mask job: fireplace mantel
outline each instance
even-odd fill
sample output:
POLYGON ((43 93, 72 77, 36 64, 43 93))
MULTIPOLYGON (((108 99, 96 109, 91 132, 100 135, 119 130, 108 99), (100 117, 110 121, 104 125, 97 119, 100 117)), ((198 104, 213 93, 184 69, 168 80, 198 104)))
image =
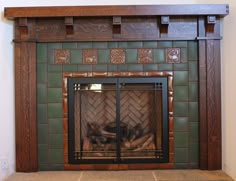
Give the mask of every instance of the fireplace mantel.
POLYGON ((17 7, 5 8, 5 17, 14 20, 15 24, 14 40, 15 44, 15 99, 16 141, 16 171, 22 171, 29 172, 38 170, 37 142, 36 81, 36 44, 40 42, 66 42, 95 41, 131 41, 194 40, 198 41, 198 49, 199 63, 198 67, 199 79, 199 90, 200 150, 200 168, 210 170, 221 169, 222 165, 221 160, 222 156, 221 123, 221 105, 220 42, 221 38, 220 29, 220 19, 229 13, 229 7, 225 4, 216 4, 212 5, 170 5, 114 6, 93 6, 49 7, 17 7))

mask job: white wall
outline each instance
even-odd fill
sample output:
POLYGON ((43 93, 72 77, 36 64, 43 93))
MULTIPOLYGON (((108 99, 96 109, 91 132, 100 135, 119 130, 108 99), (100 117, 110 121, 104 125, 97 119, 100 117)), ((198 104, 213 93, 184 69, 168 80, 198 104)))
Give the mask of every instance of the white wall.
POLYGON ((117 4, 115 5, 124 4, 158 4, 181 4, 204 3, 228 3, 230 6, 230 15, 225 18, 223 22, 223 34, 224 38, 222 42, 224 46, 222 53, 223 58, 222 61, 222 104, 223 110, 222 114, 223 124, 223 170, 230 175, 236 180, 236 146, 235 142, 236 134, 235 128, 236 128, 235 112, 236 104, 236 95, 235 97, 236 89, 235 79, 236 73, 236 63, 234 51, 236 40, 235 32, 236 32, 236 0, 158 0, 160 1, 152 0, 106 0, 88 0, 79 2, 75 0, 67 1, 69 0, 33 0, 1 0, 0 5, 1 18, 0 21, 0 101, 0 160, 5 158, 10 166, 5 170, 0 169, 0 181, 8 175, 14 172, 15 168, 15 158, 14 127, 14 75, 13 52, 13 46, 12 42, 13 36, 13 25, 11 21, 7 21, 3 16, 4 7, 25 6, 54 6, 85 5, 102 5, 117 4))

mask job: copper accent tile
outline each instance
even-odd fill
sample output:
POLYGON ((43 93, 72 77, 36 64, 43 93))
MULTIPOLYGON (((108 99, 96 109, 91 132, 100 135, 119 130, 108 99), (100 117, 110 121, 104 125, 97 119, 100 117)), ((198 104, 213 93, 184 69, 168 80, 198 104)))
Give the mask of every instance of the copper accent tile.
POLYGON ((125 62, 125 49, 111 49, 110 52, 110 58, 111 64, 124 64, 125 62))
POLYGON ((140 64, 144 64, 153 63, 153 55, 152 51, 153 53, 152 49, 138 49, 138 63, 140 64))
POLYGON ((68 50, 60 49, 56 49, 58 50, 54 50, 54 58, 55 56, 54 61, 54 63, 57 64, 69 64, 70 62, 70 51, 68 50))
POLYGON ((180 63, 180 48, 166 48, 166 62, 169 63, 180 63))
POLYGON ((86 72, 74 72, 76 73, 72 73, 73 77, 87 77, 88 75, 88 73, 86 72))
POLYGON ((97 49, 83 49, 83 64, 97 64, 98 56, 98 54, 97 49))
POLYGON ((169 117, 169 132, 173 132, 174 130, 174 121, 173 117, 169 117))
POLYGON ((106 77, 108 73, 106 72, 93 72, 93 76, 96 77, 106 77))

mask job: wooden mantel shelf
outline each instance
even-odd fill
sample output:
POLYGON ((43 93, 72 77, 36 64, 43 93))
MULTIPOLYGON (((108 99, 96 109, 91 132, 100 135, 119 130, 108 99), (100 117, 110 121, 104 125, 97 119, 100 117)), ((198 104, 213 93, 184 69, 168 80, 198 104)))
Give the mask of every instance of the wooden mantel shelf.
POLYGON ((68 17, 75 16, 73 17, 84 16, 138 16, 143 15, 141 16, 170 15, 218 15, 222 17, 227 15, 229 12, 229 6, 226 4, 201 4, 197 5, 140 5, 118 6, 71 6, 37 7, 5 7, 5 17, 10 19, 28 17, 68 17))

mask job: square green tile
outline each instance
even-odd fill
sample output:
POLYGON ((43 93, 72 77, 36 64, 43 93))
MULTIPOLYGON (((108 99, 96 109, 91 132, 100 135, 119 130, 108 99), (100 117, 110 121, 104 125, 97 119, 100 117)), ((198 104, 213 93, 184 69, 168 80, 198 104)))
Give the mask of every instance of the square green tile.
POLYGON ((142 48, 143 46, 143 42, 136 41, 134 42, 130 41, 132 42, 128 42, 127 45, 128 48, 142 48))
POLYGON ((51 103, 61 103, 62 101, 62 89, 60 88, 48 88, 48 102, 51 103))
POLYGON ((46 124, 47 122, 47 104, 37 104, 37 122, 40 124, 46 124))
POLYGON ((188 44, 188 59, 191 60, 198 60, 198 45, 197 41, 189 41, 188 44))
POLYGON ((82 50, 80 49, 76 50, 72 50, 69 52, 71 52, 70 56, 71 64, 82 64, 83 60, 82 62, 82 50))
POLYGON ((190 133, 189 131, 190 141, 191 143, 195 142, 195 143, 199 141, 199 123, 197 122, 190 122, 190 133))
POLYGON ((108 43, 106 42, 94 42, 92 43, 93 47, 94 48, 108 48, 108 43))
POLYGON ((189 151, 188 153, 188 148, 175 148, 174 161, 176 163, 187 163, 188 161, 188 159, 189 155, 188 157, 189 151))
POLYGON ((38 124, 37 131, 38 129, 38 144, 48 144, 48 124, 38 124))
POLYGON ((189 139, 188 134, 188 132, 175 132, 174 135, 174 146, 177 147, 188 147, 188 137, 189 139))
POLYGON ((37 74, 36 72, 37 76, 37 83, 46 83, 47 81, 47 64, 37 64, 37 74))
POLYGON ((79 49, 86 49, 93 48, 93 46, 92 42, 79 42, 77 45, 79 49))
POLYGON ((189 61, 189 80, 192 81, 197 81, 198 79, 198 65, 197 61, 189 61))
POLYGON ((48 65, 48 72, 62 72, 62 65, 48 65))
POLYGON ((39 164, 39 171, 50 171, 50 167, 49 164, 39 164))
POLYGON ((126 49, 126 63, 137 63, 137 49, 126 49))
POLYGON ((50 134, 49 137, 49 148, 52 149, 62 149, 63 147, 63 134, 50 134))
POLYGON ((126 42, 118 42, 118 47, 121 48, 127 48, 128 47, 128 43, 126 42))
POLYGON ((66 72, 77 72, 78 70, 78 66, 74 64, 70 64, 72 65, 63 65, 63 71, 66 72))
POLYGON ((188 46, 188 42, 186 41, 173 41, 173 47, 181 48, 182 47, 187 47, 188 46))
POLYGON ((174 100, 177 101, 187 101, 188 99, 188 86, 175 86, 174 89, 174 100))
POLYGON ((189 102, 189 121, 194 122, 198 122, 199 121, 198 117, 199 113, 198 108, 198 102, 189 102))
POLYGON ((128 71, 135 72, 142 72, 143 70, 143 65, 141 64, 129 64, 128 67, 128 71))
POLYGON ((63 120, 61 119, 49 119, 49 132, 52 133, 63 133, 63 120))
POLYGON ((180 51, 180 59, 181 63, 187 63, 188 61, 188 55, 187 48, 181 48, 180 51))
POLYGON ((181 71, 188 71, 188 64, 182 63, 178 64, 174 64, 174 70, 181 71))
POLYGON ((78 71, 81 72, 91 72, 92 70, 92 65, 78 65, 78 71))
POLYGON ((46 84, 37 84, 37 103, 40 104, 47 103, 47 89, 46 84))
POLYGON ((37 63, 46 63, 47 61, 47 43, 37 43, 37 50, 35 51, 37 51, 36 55, 37 53, 37 63))
POLYGON ((110 72, 114 72, 118 71, 118 66, 116 65, 108 65, 108 71, 110 72))
POLYGON ((190 148, 189 152, 190 156, 189 154, 190 158, 190 162, 198 162, 199 160, 199 144, 197 143, 190 143, 190 148))
POLYGON ((174 102, 174 116, 179 117, 188 117, 188 102, 174 102))
POLYGON ((54 163, 58 164, 63 163, 63 157, 64 159, 63 154, 63 149, 50 149, 49 152, 49 161, 50 163, 54 163))
POLYGON ((183 85, 188 85, 188 72, 186 71, 175 71, 174 74, 174 85, 180 85, 185 86, 183 85))
POLYGON ((64 169, 64 164, 50 164, 50 170, 53 171, 63 171, 64 169))
POLYGON ((154 63, 165 63, 165 50, 163 49, 154 49, 153 52, 153 59, 154 63))
POLYGON ((49 51, 48 49, 48 56, 47 54, 48 62, 47 60, 48 64, 55 64, 55 50, 54 49, 50 49, 49 51))
POLYGON ((188 131, 188 117, 175 117, 174 120, 174 131, 188 131))
POLYGON ((157 42, 157 46, 160 48, 171 48, 172 46, 172 41, 159 41, 161 42, 157 42))
POLYGON ((118 48, 118 42, 108 42, 108 48, 118 48))
POLYGON ((189 169, 189 163, 175 163, 174 166, 175 169, 189 169))
POLYGON ((155 41, 147 41, 143 42, 143 48, 157 48, 157 42, 155 41))
POLYGON ((159 70, 164 71, 169 71, 173 70, 173 65, 171 64, 166 64, 168 63, 164 64, 158 64, 159 70))
POLYGON ((58 87, 58 88, 62 87, 62 74, 60 73, 48 73, 48 87, 56 87, 54 88, 58 87))
POLYGON ((48 43, 48 47, 47 45, 48 49, 49 50, 62 49, 62 43, 48 43))
POLYGON ((48 118, 61 118, 63 117, 62 104, 56 103, 49 103, 48 106, 48 118))
POLYGON ((106 49, 102 49, 98 50, 98 63, 101 64, 109 63, 110 61, 110 50, 106 49))
POLYGON ((62 43, 62 48, 65 49, 70 49, 77 48, 77 43, 75 42, 66 42, 62 43))
POLYGON ((119 71, 123 72, 128 71, 128 65, 126 64, 119 64, 118 67, 118 71, 119 71))
POLYGON ((143 67, 143 71, 157 71, 158 69, 158 65, 156 64, 144 64, 143 67))
POLYGON ((96 72, 107 72, 107 68, 108 70, 107 64, 104 64, 100 65, 93 65, 93 71, 96 72))
POLYGON ((198 82, 189 82, 189 101, 198 101, 198 82))
POLYGON ((39 146, 38 144, 38 160, 39 164, 46 163, 48 162, 48 145, 46 144, 42 145, 41 143, 39 146))

